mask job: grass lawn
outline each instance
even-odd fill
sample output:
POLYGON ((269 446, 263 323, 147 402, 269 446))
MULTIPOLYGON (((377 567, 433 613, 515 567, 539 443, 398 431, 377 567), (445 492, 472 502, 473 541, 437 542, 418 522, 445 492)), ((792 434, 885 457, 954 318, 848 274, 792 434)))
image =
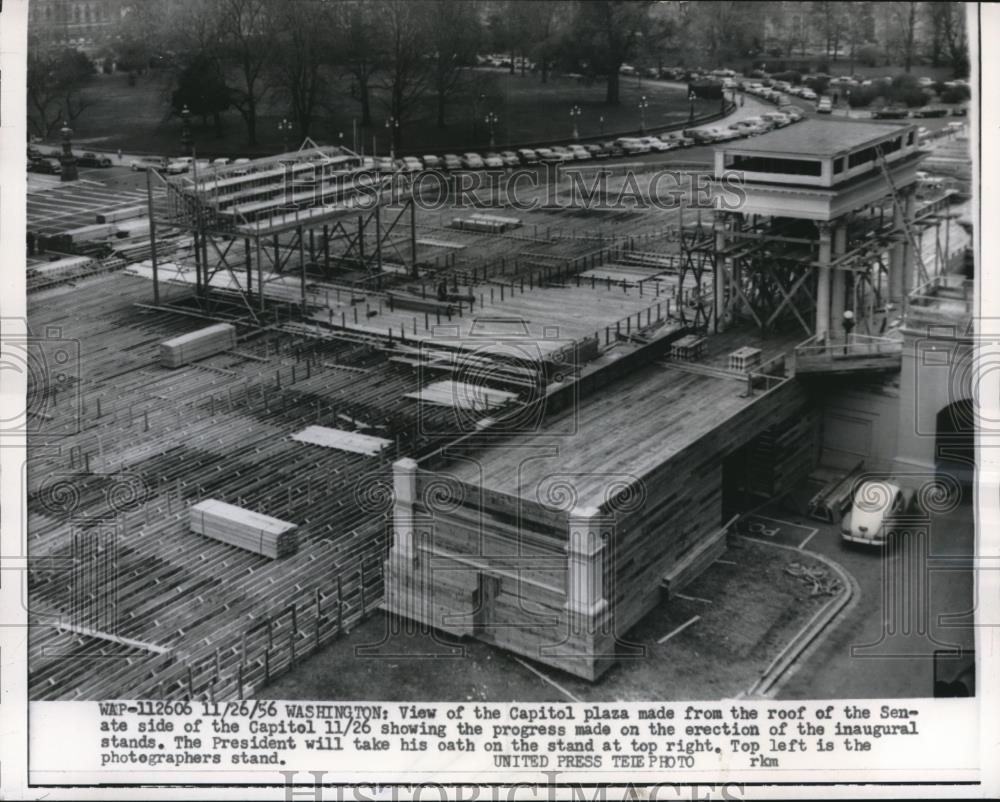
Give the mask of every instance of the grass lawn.
MULTIPOLYGON (((402 130, 403 154, 488 149, 490 135, 484 119, 488 111, 500 118, 494 129, 496 146, 553 140, 572 141, 573 125, 569 109, 579 105, 578 129, 581 138, 610 137, 639 130, 642 115, 638 107, 641 96, 647 97, 646 127, 650 130, 688 121, 690 107, 684 89, 646 80, 622 78, 619 107, 604 105, 605 85, 599 82, 587 87, 571 78, 553 77, 545 85, 535 76, 510 75, 504 70, 476 70, 476 85, 489 99, 456 98, 447 108, 448 127, 437 128, 433 99, 415 111, 402 130)), ((153 70, 130 87, 124 74, 97 75, 84 96, 91 105, 73 124, 76 142, 106 149, 169 154, 180 152, 180 120, 170 115, 170 75, 153 70)), ((258 122, 258 148, 247 148, 244 121, 234 109, 223 115, 223 138, 217 138, 211 123, 203 128, 199 119, 192 122, 198 155, 240 156, 280 151, 284 143, 276 125, 287 113, 288 105, 280 95, 272 94, 264 103, 258 122)), ((335 87, 326 116, 316 121, 310 135, 324 144, 338 143, 353 145, 353 121, 359 118, 359 105, 342 86, 335 87)), ((368 130, 358 126, 358 148, 371 153, 374 136, 378 153, 388 152, 388 132, 384 125, 385 113, 377 95, 373 100, 375 124, 368 130)), ((719 101, 695 101, 696 116, 718 112, 719 101)), ((288 144, 297 144, 293 131, 288 144)))
MULTIPOLYGON (((792 562, 828 570, 806 554, 789 552, 743 538, 732 538, 723 562, 717 562, 683 591, 687 597, 661 603, 624 636, 624 640, 643 648, 630 659, 623 659, 594 684, 538 663, 532 664, 579 699, 588 702, 724 699, 747 690, 788 642, 831 596, 811 596, 811 587, 784 570, 792 562), (698 620, 662 644, 659 640, 697 616, 698 620)), ((471 639, 460 640, 442 633, 390 634, 386 616, 377 612, 346 637, 337 640, 254 696, 258 698, 295 699, 528 702, 567 701, 558 689, 543 681, 511 653, 471 639)))

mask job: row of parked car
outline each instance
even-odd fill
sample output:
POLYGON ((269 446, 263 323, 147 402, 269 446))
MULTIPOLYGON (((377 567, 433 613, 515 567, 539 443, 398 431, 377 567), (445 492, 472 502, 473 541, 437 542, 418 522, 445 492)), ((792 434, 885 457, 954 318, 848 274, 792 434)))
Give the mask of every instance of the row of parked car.
MULTIPOLYGON (((57 153, 49 152, 44 152, 29 144, 27 148, 27 171, 43 174, 59 175, 62 171, 62 166, 57 153)), ((77 167, 88 168, 92 167, 97 168, 112 167, 112 160, 108 157, 90 152, 86 152, 76 157, 77 167)))

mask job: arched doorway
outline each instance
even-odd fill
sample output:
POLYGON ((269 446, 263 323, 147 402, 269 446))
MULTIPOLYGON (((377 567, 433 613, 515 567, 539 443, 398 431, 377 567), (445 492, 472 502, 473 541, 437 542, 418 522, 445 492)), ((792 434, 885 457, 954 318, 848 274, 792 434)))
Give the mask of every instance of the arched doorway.
POLYGON ((935 460, 938 473, 947 473, 964 486, 971 486, 974 481, 975 459, 975 411, 971 399, 961 399, 946 406, 939 411, 936 418, 935 460))

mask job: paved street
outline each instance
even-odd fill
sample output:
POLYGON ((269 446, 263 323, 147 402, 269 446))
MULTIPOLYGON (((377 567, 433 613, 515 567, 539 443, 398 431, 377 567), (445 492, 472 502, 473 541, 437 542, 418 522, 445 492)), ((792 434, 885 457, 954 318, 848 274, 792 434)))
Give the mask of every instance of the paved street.
POLYGON ((796 547, 804 546, 839 563, 857 581, 856 597, 812 652, 807 654, 777 693, 778 698, 862 698, 928 696, 933 692, 933 651, 954 646, 970 650, 974 644, 974 630, 963 619, 953 622, 944 619, 973 609, 973 575, 968 562, 973 551, 973 509, 967 502, 951 512, 931 517, 929 557, 926 571, 900 553, 891 554, 884 560, 880 550, 843 543, 837 526, 805 518, 777 507, 769 508, 751 521, 748 530, 753 537, 796 547), (901 580, 911 582, 912 606, 888 606, 882 597, 885 588, 900 587, 901 580), (930 625, 927 635, 921 634, 919 621, 902 618, 906 614, 921 615, 920 604, 926 604, 926 615, 930 625), (910 626, 915 634, 909 637, 887 637, 884 632, 905 632, 910 626), (865 647, 862 654, 852 655, 852 647, 865 647))

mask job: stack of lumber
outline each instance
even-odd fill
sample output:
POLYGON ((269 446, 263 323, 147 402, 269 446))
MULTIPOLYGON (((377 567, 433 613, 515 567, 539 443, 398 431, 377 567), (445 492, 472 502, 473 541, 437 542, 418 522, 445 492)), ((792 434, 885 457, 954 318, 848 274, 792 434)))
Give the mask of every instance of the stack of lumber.
POLYGON ((210 326, 160 343, 160 362, 165 367, 176 368, 221 352, 234 348, 236 344, 236 334, 234 325, 224 323, 210 326))
POLYGON ((356 432, 347 431, 312 424, 302 431, 292 435, 292 439, 304 443, 370 456, 375 456, 385 448, 391 445, 393 441, 356 432))
POLYGON ((224 543, 273 559, 293 554, 297 549, 297 526, 290 523, 213 499, 209 499, 192 506, 190 510, 190 527, 194 532, 224 543))
POLYGON ((147 214, 147 205, 138 205, 96 213, 96 223, 103 224, 111 223, 145 217, 147 214))
POLYGON ((491 233, 502 233, 513 228, 519 228, 522 224, 520 219, 516 218, 482 214, 473 214, 468 216, 453 218, 450 224, 452 228, 491 233))

